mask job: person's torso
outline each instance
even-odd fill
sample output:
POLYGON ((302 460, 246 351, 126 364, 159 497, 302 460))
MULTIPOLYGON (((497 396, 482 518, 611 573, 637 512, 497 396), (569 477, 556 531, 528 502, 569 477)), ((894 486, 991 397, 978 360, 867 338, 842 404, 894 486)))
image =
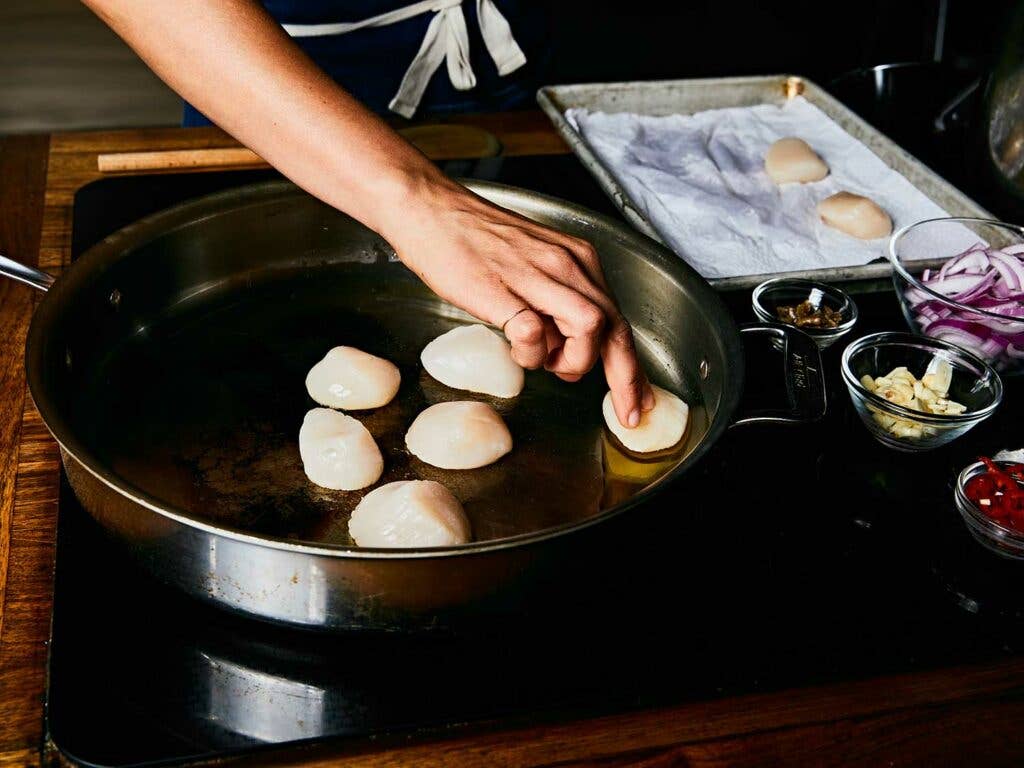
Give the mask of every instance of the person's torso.
MULTIPOLYGON (((469 90, 456 90, 443 64, 429 80, 417 110, 417 115, 503 110, 531 103, 547 61, 549 38, 549 19, 543 3, 527 0, 492 0, 508 23, 512 34, 525 55, 528 63, 513 72, 501 77, 482 39, 475 0, 464 0, 461 4, 469 40, 469 60, 477 84, 469 90)), ((377 113, 386 113, 408 67, 419 51, 435 12, 427 12, 387 25, 362 28, 348 33, 319 36, 295 36, 296 43, 341 86, 377 113)), ((415 0, 262 0, 268 11, 279 23, 287 25, 314 25, 358 22, 411 4, 415 0)), ((186 109, 186 124, 200 124, 205 120, 193 110, 186 109)))

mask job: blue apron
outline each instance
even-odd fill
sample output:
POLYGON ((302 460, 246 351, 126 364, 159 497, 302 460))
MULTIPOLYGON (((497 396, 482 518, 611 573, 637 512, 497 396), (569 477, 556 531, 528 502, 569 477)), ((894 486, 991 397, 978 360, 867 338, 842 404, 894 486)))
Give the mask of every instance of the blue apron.
MULTIPOLYGON (((409 6, 414 0, 262 0, 269 13, 290 32, 299 46, 341 86, 377 113, 387 113, 390 108, 409 117, 414 108, 419 115, 505 110, 531 103, 548 60, 549 20, 544 3, 528 0, 484 0, 491 5, 491 40, 485 41, 477 11, 479 2, 446 0, 436 5, 456 7, 439 11, 427 11, 399 21, 333 34, 342 24, 360 22, 409 6), (409 64, 418 57, 431 24, 450 23, 457 30, 464 25, 466 47, 463 68, 474 85, 463 91, 456 87, 443 62, 430 78, 417 103, 396 106, 399 90, 407 86, 409 64), (514 38, 511 46, 520 48, 526 63, 513 62, 514 71, 500 75, 488 43, 493 47, 494 9, 498 9, 499 28, 505 21, 514 38), (434 19, 437 15, 455 12, 456 19, 434 19)), ((210 121, 187 102, 183 122, 184 126, 209 125, 210 121)), ((442 24, 438 44, 452 36, 442 24)), ((468 86, 463 76, 461 88, 468 86)))

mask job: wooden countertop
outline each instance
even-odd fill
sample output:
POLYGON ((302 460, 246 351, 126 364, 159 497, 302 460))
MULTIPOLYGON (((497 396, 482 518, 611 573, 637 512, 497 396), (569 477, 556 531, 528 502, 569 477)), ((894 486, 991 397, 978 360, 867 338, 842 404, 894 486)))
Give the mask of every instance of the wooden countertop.
MULTIPOLYGON (((718 766, 809 765, 848 766, 961 764, 1022 765, 1024 754, 1024 659, 716 700, 554 724, 488 723, 426 736, 378 739, 260 754, 261 765, 441 766, 561 766, 680 765, 718 766)), ((29 288, 0 280, 0 766, 60 764, 62 759, 45 734, 43 713, 51 609, 60 455, 26 392, 23 362, 24 340, 38 295, 29 288)), ((103 153, 238 146, 216 129, 149 129, 0 138, 0 253, 57 274, 70 258, 72 201, 76 189, 98 178, 97 156, 103 153)), ((568 150, 539 111, 454 118, 454 122, 481 127, 498 138, 506 154, 564 153, 568 150)), ((429 153, 444 157, 444 145, 429 153)))

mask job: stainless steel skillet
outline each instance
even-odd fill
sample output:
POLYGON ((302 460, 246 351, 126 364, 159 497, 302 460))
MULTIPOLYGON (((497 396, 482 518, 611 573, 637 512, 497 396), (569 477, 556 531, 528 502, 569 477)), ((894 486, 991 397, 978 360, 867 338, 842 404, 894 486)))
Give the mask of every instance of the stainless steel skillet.
MULTIPOLYGON (((498 204, 591 241, 621 305, 634 327, 645 366, 655 381, 682 394, 692 405, 692 425, 681 449, 652 465, 624 462, 603 437, 599 405, 605 383, 598 372, 571 386, 541 372, 529 373, 526 391, 514 401, 494 401, 517 440, 513 454, 492 467, 458 474, 424 466, 404 452, 401 437, 418 410, 433 401, 466 397, 434 382, 418 367, 418 352, 431 337, 470 318, 427 290, 374 233, 287 183, 275 182, 219 193, 156 214, 116 233, 77 259, 49 289, 32 320, 25 359, 29 386, 41 414, 59 444, 70 483, 85 508, 161 578, 201 598, 258 618, 318 628, 418 629, 447 623, 462 614, 514 607, 609 521, 646 500, 693 465, 732 422, 745 379, 740 334, 715 291, 672 253, 621 224, 577 206, 529 191, 473 181, 470 188, 498 204), (347 540, 346 517, 360 495, 321 490, 306 481, 297 456, 297 429, 310 402, 302 385, 308 368, 335 344, 352 344, 394 360, 402 368, 403 386, 393 404, 361 417, 380 443, 387 466, 383 481, 417 476, 445 481, 467 507, 476 541, 460 547, 416 551, 362 550, 347 540)), ((747 420, 811 420, 825 409, 817 350, 805 335, 767 326, 759 330, 784 343, 790 411, 749 416, 747 420)), ((22 269, 19 278, 45 290, 49 276, 22 269)))

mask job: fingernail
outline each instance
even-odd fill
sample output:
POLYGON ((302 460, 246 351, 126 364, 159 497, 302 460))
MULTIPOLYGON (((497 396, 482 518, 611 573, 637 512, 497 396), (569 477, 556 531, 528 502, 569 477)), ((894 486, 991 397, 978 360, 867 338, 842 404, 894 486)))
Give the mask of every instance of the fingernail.
POLYGON ((645 387, 645 388, 642 400, 642 407, 646 412, 654 408, 654 399, 653 390, 649 387, 645 387))
POLYGON ((639 425, 640 419, 640 413, 638 409, 633 409, 630 413, 628 417, 628 425, 630 428, 634 428, 639 425))

